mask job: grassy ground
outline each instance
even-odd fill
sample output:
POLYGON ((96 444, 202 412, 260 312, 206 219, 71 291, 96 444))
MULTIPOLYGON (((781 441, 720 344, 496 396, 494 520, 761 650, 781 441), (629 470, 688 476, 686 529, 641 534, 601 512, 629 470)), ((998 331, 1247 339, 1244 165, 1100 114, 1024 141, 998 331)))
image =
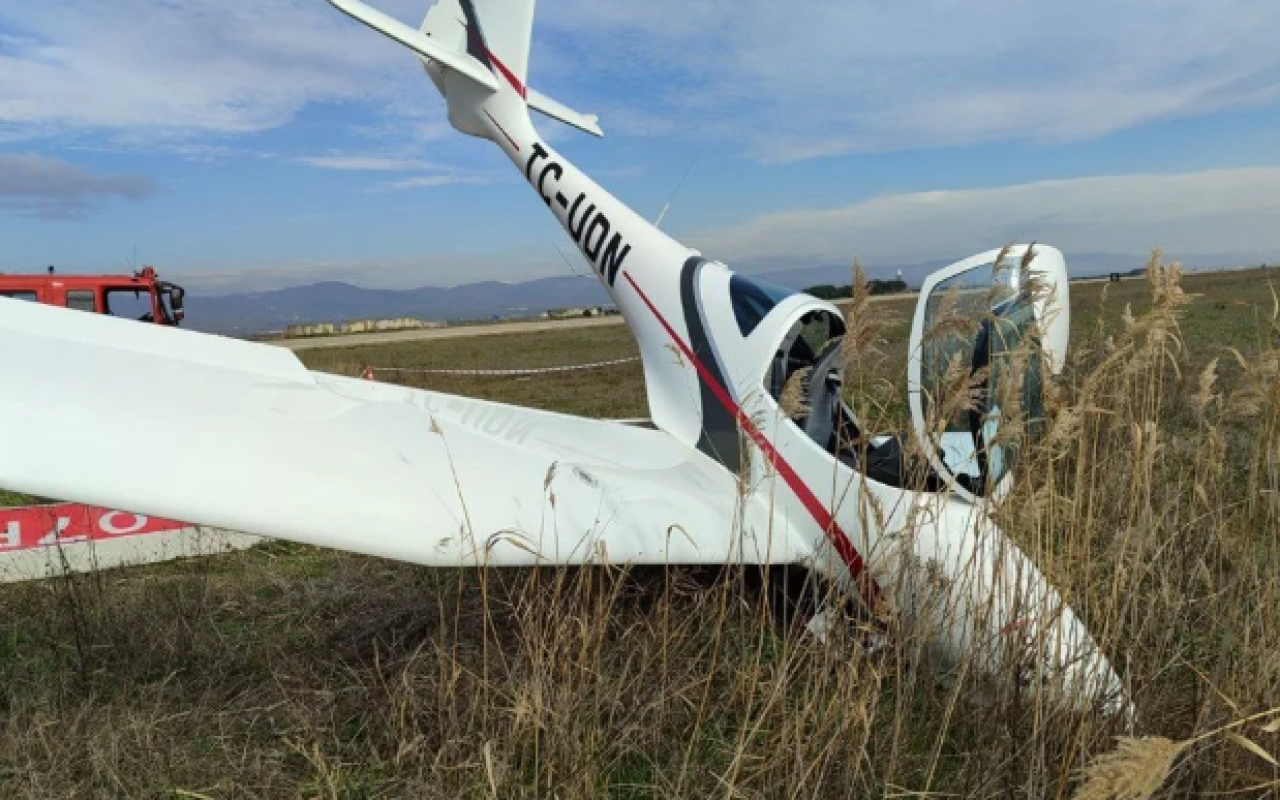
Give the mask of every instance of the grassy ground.
POLYGON ((310 369, 356 376, 372 364, 379 379, 440 391, 596 417, 623 418, 647 415, 641 368, 637 362, 588 371, 517 377, 487 378, 427 375, 376 369, 383 366, 416 369, 503 369, 560 366, 628 358, 638 355, 638 348, 625 325, 520 334, 303 351, 298 354, 310 369))
MULTIPOLYGON (((1073 360, 1044 449, 1030 455, 1000 521, 1044 565, 1116 658, 1141 710, 1139 733, 1170 737, 1130 743, 1129 759, 1095 767, 1088 785, 1080 772, 1122 732, 1113 721, 1048 708, 971 676, 947 685, 930 680, 909 634, 874 655, 841 638, 823 646, 775 626, 752 577, 704 570, 431 570, 283 544, 196 562, 0 588, 0 797, 557 797, 561 798, 954 796, 1141 797, 1158 787, 1181 796, 1274 791, 1277 727, 1264 718, 1212 736, 1214 728, 1268 708, 1280 699, 1280 439, 1277 338, 1265 275, 1186 276, 1182 288, 1198 296, 1181 306, 1143 279, 1073 287, 1073 360)), ((623 328, 305 352, 310 367, 355 375, 366 365, 453 368, 555 365, 631 356, 636 349, 623 328)), ((646 413, 640 371, 633 363, 596 372, 521 379, 401 377, 412 385, 591 415, 628 418, 646 413)), ((882 330, 875 380, 900 376, 910 301, 876 305, 901 316, 882 330)), ((893 412, 902 399, 885 388, 876 401, 893 412)))
POLYGON ((33 499, 26 495, 0 490, 0 507, 5 507, 22 505, 26 504, 33 499))

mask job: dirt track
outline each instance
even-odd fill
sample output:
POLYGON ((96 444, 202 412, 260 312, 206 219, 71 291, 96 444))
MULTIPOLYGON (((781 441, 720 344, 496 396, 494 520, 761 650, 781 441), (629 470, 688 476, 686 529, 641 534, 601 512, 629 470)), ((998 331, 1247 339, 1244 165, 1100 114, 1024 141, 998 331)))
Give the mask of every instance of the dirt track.
POLYGON ((622 316, 601 317, 560 320, 541 320, 474 325, 463 325, 428 329, 277 340, 271 343, 297 351, 310 349, 351 347, 378 344, 387 344, 411 341, 445 339, 532 332, 570 328, 588 328, 623 324, 622 316))

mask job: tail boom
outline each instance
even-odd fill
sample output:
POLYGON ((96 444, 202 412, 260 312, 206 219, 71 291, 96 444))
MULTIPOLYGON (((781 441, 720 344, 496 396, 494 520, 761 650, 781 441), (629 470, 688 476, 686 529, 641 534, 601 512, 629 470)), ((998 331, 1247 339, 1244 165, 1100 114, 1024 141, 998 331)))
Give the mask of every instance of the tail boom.
POLYGON ((683 328, 681 277, 684 265, 696 252, 674 240, 598 185, 538 136, 523 105, 516 105, 509 96, 494 95, 481 104, 481 122, 489 127, 490 135, 516 166, 590 264, 634 334, 642 353, 651 416, 657 425, 688 444, 695 445, 701 434, 701 415, 690 399, 699 397, 699 379, 693 365, 672 353, 666 326, 672 322, 683 328))

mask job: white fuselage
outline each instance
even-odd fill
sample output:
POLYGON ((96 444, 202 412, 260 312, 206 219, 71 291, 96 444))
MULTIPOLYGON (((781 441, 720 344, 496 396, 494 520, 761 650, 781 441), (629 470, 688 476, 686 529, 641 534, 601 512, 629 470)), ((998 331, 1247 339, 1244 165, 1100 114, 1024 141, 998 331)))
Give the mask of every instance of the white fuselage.
POLYGON ((817 310, 840 315, 833 305, 800 293, 781 301, 746 337, 740 332, 727 299, 732 272, 723 264, 707 261, 648 222, 595 183, 539 137, 513 93, 499 92, 478 103, 478 121, 518 168, 591 265, 632 330, 642 354, 650 412, 656 426, 739 475, 742 561, 761 563, 801 562, 854 589, 873 610, 887 592, 895 609, 942 631, 937 644, 949 660, 973 659, 995 668, 1011 642, 1038 649, 1056 676, 1047 682, 1087 683, 1114 698, 1121 697, 1119 681, 1081 622, 1028 558, 988 519, 983 507, 949 493, 911 491, 873 481, 820 446, 784 414, 763 384, 766 371, 784 334, 803 316, 817 310))

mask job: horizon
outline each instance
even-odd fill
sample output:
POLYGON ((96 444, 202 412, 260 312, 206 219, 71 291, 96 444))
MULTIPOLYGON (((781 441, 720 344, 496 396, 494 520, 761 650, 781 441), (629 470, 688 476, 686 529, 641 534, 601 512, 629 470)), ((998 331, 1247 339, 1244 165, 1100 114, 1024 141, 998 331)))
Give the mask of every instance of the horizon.
MULTIPOLYGON (((404 293, 426 290, 447 290, 493 284, 513 287, 545 281, 568 280, 587 280, 596 276, 581 274, 550 275, 520 280, 506 280, 496 277, 445 285, 431 283, 394 288, 361 285, 358 278, 324 278, 308 282, 263 289, 247 289, 228 292, 210 292, 194 297, 220 298, 277 293, 328 285, 341 286, 361 291, 404 293)), ((1088 255, 1093 266, 1087 269, 1098 271, 1080 272, 1072 271, 1068 253, 1069 276, 1071 280, 1107 277, 1110 272, 1128 273, 1138 268, 1131 265, 1138 256, 1093 253, 1088 255), (1097 260, 1114 256, 1131 260, 1113 270, 1096 264, 1097 260)), ((937 267, 932 261, 918 264, 882 266, 874 271, 867 270, 868 280, 894 279, 896 271, 904 271, 904 277, 909 287, 918 287, 921 277, 937 267), (912 270, 920 274, 914 279, 909 276, 912 270)), ((1243 271, 1278 265, 1269 261, 1256 259, 1250 262, 1224 263, 1177 264, 1184 272, 1194 273, 1243 271)), ((852 280, 852 265, 819 264, 810 266, 752 274, 767 280, 791 273, 849 269, 852 280)), ((135 267, 114 271, 64 270, 53 265, 59 274, 76 276, 133 274, 135 267)), ((43 270, 35 272, 15 272, 0 269, 0 275, 33 275, 44 274, 43 270)), ((137 270, 147 267, 155 268, 160 279, 167 279, 158 265, 138 263, 137 270)), ((797 281, 792 288, 806 289, 797 281)), ((846 282, 834 284, 839 286, 850 285, 846 282)), ((807 286, 825 285, 814 283, 807 286)))

